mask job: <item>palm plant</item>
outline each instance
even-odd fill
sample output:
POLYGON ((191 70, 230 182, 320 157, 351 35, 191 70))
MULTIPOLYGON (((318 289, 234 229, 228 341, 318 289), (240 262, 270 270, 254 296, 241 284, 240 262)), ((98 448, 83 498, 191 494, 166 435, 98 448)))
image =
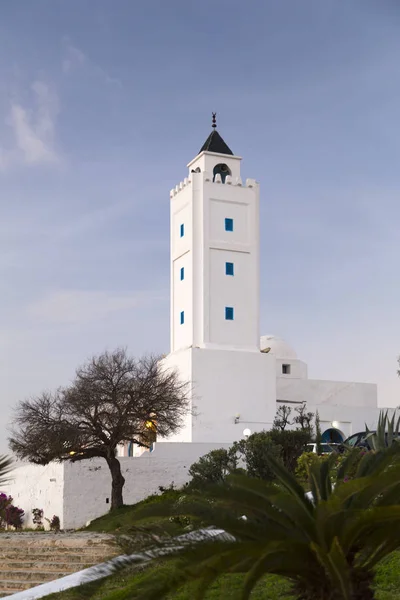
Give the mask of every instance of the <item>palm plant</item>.
POLYGON ((387 411, 385 412, 381 411, 379 417, 376 431, 370 431, 366 424, 366 433, 367 431, 366 441, 371 448, 375 451, 384 449, 391 446, 392 444, 400 441, 400 417, 396 418, 396 411, 390 419, 387 411))
POLYGON ((5 455, 0 455, 0 485, 2 485, 7 482, 9 478, 8 475, 12 469, 13 461, 12 459, 5 455))
POLYGON ((163 539, 160 548, 147 554, 146 558, 163 555, 162 561, 167 561, 168 569, 141 579, 138 588, 134 581, 124 590, 117 591, 119 600, 126 598, 153 600, 164 598, 172 591, 191 581, 196 586, 192 598, 201 599, 217 578, 228 573, 240 573, 244 575, 240 598, 248 599, 254 587, 266 574, 275 574, 291 579, 294 597, 298 600, 371 600, 375 598, 373 589, 374 569, 378 562, 400 546, 400 444, 393 444, 390 448, 368 453, 361 459, 354 480, 346 481, 346 474, 360 455, 353 451, 338 469, 335 483, 331 482, 330 461, 314 464, 310 470, 310 494, 305 494, 305 490, 289 472, 273 457, 268 458, 269 465, 277 477, 273 484, 243 476, 231 476, 223 485, 216 485, 184 498, 179 502, 160 503, 141 510, 137 515, 137 520, 150 517, 192 516, 205 528, 203 536, 177 540, 163 539), (223 538, 207 535, 207 527, 220 529, 229 534, 223 538))

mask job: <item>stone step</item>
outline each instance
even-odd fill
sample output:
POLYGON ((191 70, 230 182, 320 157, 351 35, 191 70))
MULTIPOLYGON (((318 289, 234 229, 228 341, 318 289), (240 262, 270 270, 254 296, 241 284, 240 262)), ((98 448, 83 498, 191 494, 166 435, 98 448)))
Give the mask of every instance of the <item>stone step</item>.
POLYGON ((84 565, 90 565, 90 566, 105 562, 115 556, 115 554, 106 556, 96 557, 84 556, 86 557, 51 557, 51 559, 44 556, 30 557, 25 557, 20 555, 5 559, 0 559, 0 574, 8 565, 12 565, 15 568, 21 568, 16 565, 25 565, 29 568, 34 565, 44 565, 51 569, 57 569, 59 564, 67 564, 76 571, 82 569, 84 565))
POLYGON ((10 571, 23 569, 27 570, 31 569, 51 571, 63 571, 71 573, 99 564, 97 561, 90 562, 88 561, 84 561, 84 557, 77 557, 83 560, 75 561, 71 564, 72 561, 64 562, 65 558, 53 557, 53 561, 24 560, 21 556, 20 561, 10 561, 0 564, 0 581, 4 571, 10 571))
POLYGON ((0 598, 58 579, 70 574, 106 561, 120 553, 113 537, 102 536, 94 537, 77 535, 67 536, 35 535, 25 534, 8 535, 0 534, 0 598))
POLYGON ((55 580, 65 576, 71 573, 71 571, 67 572, 63 571, 31 570, 23 570, 7 570, 0 574, 0 583, 2 582, 3 578, 7 581, 17 581, 21 582, 36 581, 45 582, 55 580))
POLYGON ((17 591, 21 591, 35 587, 42 584, 44 581, 36 581, 32 580, 28 581, 12 580, 0 580, 0 593, 7 589, 7 593, 17 593, 17 591))
POLYGON ((81 545, 41 543, 42 544, 29 544, 21 543, 21 544, 14 543, 10 544, 0 544, 0 553, 11 551, 20 551, 23 549, 27 552, 36 552, 40 551, 45 552, 69 552, 73 553, 80 552, 103 552, 115 547, 115 543, 89 544, 81 545))
POLYGON ((18 549, 11 548, 0 552, 0 560, 9 559, 16 557, 20 558, 21 556, 32 558, 42 557, 44 560, 51 559, 51 557, 56 556, 62 557, 67 561, 76 557, 80 558, 89 557, 95 559, 116 554, 116 550, 111 547, 108 547, 103 549, 74 549, 34 548, 36 549, 22 548, 18 549))
POLYGON ((115 547, 115 543, 108 544, 103 544, 81 545, 83 546, 64 544, 66 545, 40 544, 8 544, 0 547, 0 552, 3 552, 11 550, 20 551, 23 549, 28 552, 43 551, 50 552, 54 551, 61 552, 72 552, 81 551, 85 552, 96 551, 103 551, 115 547))

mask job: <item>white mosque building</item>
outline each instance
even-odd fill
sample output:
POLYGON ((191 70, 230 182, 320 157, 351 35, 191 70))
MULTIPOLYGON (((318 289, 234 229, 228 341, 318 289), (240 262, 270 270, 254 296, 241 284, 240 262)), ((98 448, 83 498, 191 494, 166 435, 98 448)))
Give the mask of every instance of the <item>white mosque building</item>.
POLYGON ((283 403, 294 407, 305 402, 309 411, 319 412, 325 440, 341 441, 354 433, 365 429, 365 423, 374 428, 379 412, 377 405, 377 386, 373 384, 308 379, 307 365, 286 342, 274 336, 265 335, 260 338, 260 224, 259 213, 260 189, 256 179, 242 179, 241 157, 233 154, 216 129, 216 121, 213 115, 213 130, 197 155, 188 165, 188 176, 170 192, 171 284, 171 313, 170 317, 171 347, 164 364, 178 369, 183 380, 191 382, 196 416, 188 418, 186 426, 173 440, 183 442, 232 442, 242 437, 244 429, 255 431, 271 428, 278 404, 283 403))
MULTIPOLYGON (((175 437, 156 441, 151 452, 144 452, 127 444, 119 449, 121 466, 126 482, 124 490, 125 503, 134 503, 157 491, 160 486, 181 485, 187 481, 190 465, 212 449, 226 447, 246 434, 271 428, 278 405, 285 404, 294 407, 306 403, 308 411, 319 413, 323 436, 326 441, 340 441, 368 427, 374 429, 378 418, 377 386, 373 384, 308 379, 306 364, 286 342, 272 335, 260 336, 260 225, 259 212, 260 190, 256 179, 243 179, 241 173, 241 157, 234 154, 217 131, 214 116, 212 132, 194 159, 189 162, 187 175, 170 193, 171 281, 170 352, 163 361, 163 368, 177 369, 182 380, 190 384, 193 410, 181 431, 175 437)), ((29 516, 33 508, 43 508, 46 516, 58 515, 64 528, 82 527, 87 521, 106 512, 109 507, 110 477, 107 465, 100 459, 72 463, 52 463, 44 467, 27 464, 20 464, 7 490, 29 516)))

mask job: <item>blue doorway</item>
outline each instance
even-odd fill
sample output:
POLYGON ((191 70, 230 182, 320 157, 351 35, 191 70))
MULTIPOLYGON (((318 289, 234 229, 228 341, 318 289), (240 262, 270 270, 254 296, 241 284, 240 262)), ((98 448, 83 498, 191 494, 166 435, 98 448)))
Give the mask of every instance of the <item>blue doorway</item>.
POLYGON ((343 442, 345 438, 341 431, 337 429, 333 428, 329 428, 322 433, 322 442, 325 443, 332 443, 339 444, 343 442))

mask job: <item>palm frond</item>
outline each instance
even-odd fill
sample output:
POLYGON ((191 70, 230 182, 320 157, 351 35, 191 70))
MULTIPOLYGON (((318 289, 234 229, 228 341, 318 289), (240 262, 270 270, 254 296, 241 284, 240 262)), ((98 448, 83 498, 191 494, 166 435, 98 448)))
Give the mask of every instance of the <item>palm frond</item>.
POLYGON ((335 486, 340 485, 351 471, 359 459, 360 454, 358 448, 350 448, 345 459, 344 459, 337 470, 336 478, 335 482, 335 486))
MULTIPOLYGON (((163 536, 152 555, 156 561, 166 561, 170 568, 169 574, 154 581, 154 577, 142 578, 135 588, 130 587, 131 597, 145 600, 160 599, 187 583, 196 584, 191 593, 194 600, 201 600, 218 576, 228 573, 242 573, 244 577, 241 598, 247 600, 255 586, 265 574, 275 574, 291 579, 300 597, 309 598, 350 600, 359 583, 362 590, 371 591, 374 566, 395 548, 400 547, 400 445, 394 442, 390 445, 368 454, 360 461, 355 478, 346 482, 342 481, 358 459, 358 451, 352 452, 338 471, 335 485, 331 485, 331 460, 314 464, 310 470, 310 480, 313 502, 307 497, 303 488, 281 463, 272 457, 268 457, 268 466, 277 480, 273 484, 243 476, 230 476, 224 484, 204 488, 200 494, 183 494, 180 499, 144 507, 134 515, 136 523, 146 517, 164 517, 188 516, 201 527, 208 529, 175 538, 163 536)), ((385 415, 380 416, 379 428, 386 427, 385 415)), ((395 423, 392 418, 390 426, 395 438, 395 423)), ((377 444, 383 442, 380 434, 377 444)))
POLYGON ((351 600, 351 585, 350 568, 345 555, 337 537, 334 537, 330 551, 324 557, 324 567, 328 569, 332 580, 336 584, 335 586, 341 593, 343 600, 351 600))
POLYGON ((377 543, 377 539, 372 543, 373 534, 379 539, 383 534, 387 540, 392 539, 393 532, 400 546, 399 530, 400 522, 400 504, 399 506, 381 507, 372 508, 368 510, 360 511, 357 516, 347 523, 343 528, 341 536, 341 540, 342 546, 347 553, 353 549, 361 547, 369 548, 372 545, 376 547, 377 543))
POLYGON ((9 474, 13 469, 14 462, 13 459, 8 456, 4 455, 0 455, 0 485, 2 485, 8 482, 10 478, 9 479, 9 474))

